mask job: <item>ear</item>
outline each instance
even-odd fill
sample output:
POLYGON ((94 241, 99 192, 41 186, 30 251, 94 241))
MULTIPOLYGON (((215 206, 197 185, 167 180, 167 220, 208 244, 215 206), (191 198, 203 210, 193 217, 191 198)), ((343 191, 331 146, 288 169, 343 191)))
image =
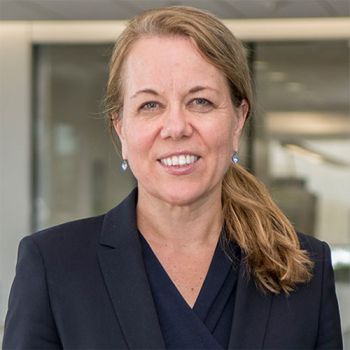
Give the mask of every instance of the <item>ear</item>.
POLYGON ((233 149, 234 151, 238 151, 239 144, 239 140, 246 120, 249 112, 250 108, 248 101, 245 99, 243 99, 239 107, 236 107, 235 110, 237 119, 236 124, 234 129, 233 140, 233 149))
POLYGON ((121 149, 122 157, 123 159, 127 159, 127 149, 125 135, 124 127, 123 123, 123 119, 117 113, 113 113, 112 116, 112 121, 114 129, 118 136, 121 143, 121 149))

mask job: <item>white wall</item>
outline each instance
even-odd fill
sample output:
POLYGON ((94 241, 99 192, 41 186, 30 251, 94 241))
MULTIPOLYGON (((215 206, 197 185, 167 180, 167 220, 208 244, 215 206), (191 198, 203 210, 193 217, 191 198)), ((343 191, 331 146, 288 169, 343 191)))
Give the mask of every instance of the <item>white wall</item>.
POLYGON ((31 84, 30 80, 31 64, 31 47, 29 27, 25 24, 9 24, 0 26, 0 328, 1 335, 7 307, 8 292, 14 276, 18 242, 22 236, 30 233, 30 184, 31 180, 30 161, 31 152, 30 99, 31 84))

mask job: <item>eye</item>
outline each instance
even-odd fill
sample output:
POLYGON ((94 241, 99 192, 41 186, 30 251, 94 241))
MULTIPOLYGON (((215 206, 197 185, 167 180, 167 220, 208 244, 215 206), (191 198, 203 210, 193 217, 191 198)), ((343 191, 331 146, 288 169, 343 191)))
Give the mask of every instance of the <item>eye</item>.
POLYGON ((207 100, 203 98, 197 98, 192 101, 197 105, 204 106, 205 106, 211 103, 207 100))
POLYGON ((150 101, 148 102, 147 102, 141 105, 140 110, 149 111, 155 110, 158 107, 158 103, 154 101, 150 101))
POLYGON ((213 103, 208 100, 204 98, 194 98, 190 103, 191 107, 196 111, 205 112, 210 111, 213 107, 213 103))

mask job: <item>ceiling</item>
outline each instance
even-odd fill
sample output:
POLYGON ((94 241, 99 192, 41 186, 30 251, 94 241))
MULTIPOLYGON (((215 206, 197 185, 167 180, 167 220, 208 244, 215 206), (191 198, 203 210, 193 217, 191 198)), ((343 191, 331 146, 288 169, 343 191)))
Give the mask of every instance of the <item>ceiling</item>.
POLYGON ((350 16, 350 0, 0 0, 0 20, 112 20, 127 19, 134 16, 143 10, 161 6, 182 5, 192 6, 208 10, 222 18, 290 18, 294 17, 298 18, 303 17, 345 17, 350 16))

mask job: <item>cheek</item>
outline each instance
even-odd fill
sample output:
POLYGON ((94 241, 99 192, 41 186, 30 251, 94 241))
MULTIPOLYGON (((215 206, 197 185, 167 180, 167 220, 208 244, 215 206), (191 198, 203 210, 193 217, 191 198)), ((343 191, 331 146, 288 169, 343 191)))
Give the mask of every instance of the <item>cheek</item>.
POLYGON ((139 160, 145 159, 147 153, 149 153, 152 146, 153 140, 153 135, 145 125, 140 125, 136 123, 131 123, 126 125, 125 132, 125 142, 127 147, 129 159, 137 161, 139 160))
POLYGON ((233 143, 233 139, 232 126, 227 124, 226 124, 218 128, 217 127, 215 132, 211 131, 211 136, 213 139, 213 145, 216 150, 223 156, 226 157, 227 154, 232 152, 233 143))

